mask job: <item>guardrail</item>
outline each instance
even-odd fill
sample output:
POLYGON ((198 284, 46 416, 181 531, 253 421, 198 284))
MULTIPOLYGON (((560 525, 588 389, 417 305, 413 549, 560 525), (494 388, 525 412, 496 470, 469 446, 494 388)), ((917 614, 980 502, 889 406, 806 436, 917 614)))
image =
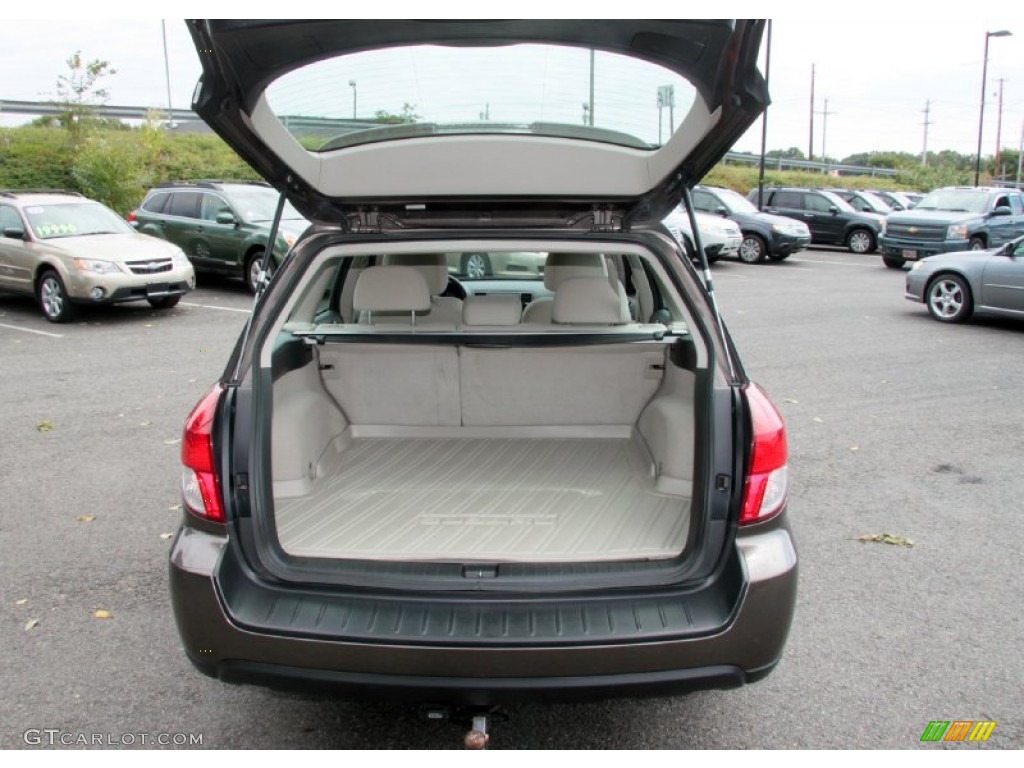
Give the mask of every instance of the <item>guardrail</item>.
MULTIPOLYGON (((813 170, 828 173, 833 171, 840 174, 894 177, 898 172, 894 169, 852 165, 776 157, 766 157, 766 166, 778 170, 788 169, 813 170)), ((760 155, 751 153, 728 152, 725 157, 725 161, 755 165, 760 165, 760 155)))
MULTIPOLYGON (((894 169, 858 166, 778 157, 768 157, 765 165, 778 170, 789 169, 811 170, 827 173, 834 172, 845 174, 891 177, 897 173, 894 169)), ((144 120, 154 113, 168 118, 171 123, 201 122, 198 116, 190 109, 170 109, 165 108, 116 105, 98 105, 95 109, 97 115, 108 118, 144 120)), ((371 122, 328 118, 282 116, 282 121, 294 129, 300 126, 312 135, 330 132, 331 127, 339 125, 365 127, 377 125, 371 122)), ((66 111, 63 107, 51 102, 0 100, 0 114, 58 115, 66 111)), ((728 152, 725 157, 726 162, 756 165, 760 164, 760 155, 751 153, 728 152)))

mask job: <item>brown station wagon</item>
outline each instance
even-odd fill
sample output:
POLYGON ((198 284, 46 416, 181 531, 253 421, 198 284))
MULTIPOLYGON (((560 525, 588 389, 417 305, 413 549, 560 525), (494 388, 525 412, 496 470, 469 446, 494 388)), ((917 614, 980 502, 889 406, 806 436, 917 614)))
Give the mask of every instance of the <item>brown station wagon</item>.
POLYGON ((787 524, 787 448, 783 421, 764 392, 748 378, 705 283, 706 263, 695 268, 660 221, 680 203, 692 212, 689 191, 758 117, 769 98, 756 64, 764 24, 746 20, 590 21, 193 21, 188 22, 205 68, 193 108, 312 223, 262 292, 224 372, 187 419, 182 443, 185 518, 170 555, 172 601, 185 652, 200 671, 226 681, 482 706, 508 700, 650 695, 742 686, 767 676, 782 656, 795 604, 798 559, 787 524), (371 112, 409 103, 407 122, 373 124, 350 113, 350 79, 371 112), (480 270, 467 280, 449 262, 449 254, 482 254, 481 264, 540 263, 536 270, 480 270), (675 125, 651 107, 660 88, 672 89, 675 125))

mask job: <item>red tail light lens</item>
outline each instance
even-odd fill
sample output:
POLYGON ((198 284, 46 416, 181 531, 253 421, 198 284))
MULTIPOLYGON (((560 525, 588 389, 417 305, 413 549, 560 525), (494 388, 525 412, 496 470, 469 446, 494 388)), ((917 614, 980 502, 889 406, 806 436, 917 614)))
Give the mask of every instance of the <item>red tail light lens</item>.
POLYGON ((129 212, 126 217, 127 222, 132 223, 136 222, 136 214, 134 210, 130 212, 129 212))
POLYGON ((224 522, 224 513, 221 498, 212 441, 212 432, 216 409, 223 391, 219 383, 197 403, 185 423, 182 444, 182 461, 183 467, 182 486, 183 502, 190 512, 202 518, 215 522, 224 522))
POLYGON ((753 437, 750 464, 745 483, 743 502, 739 523, 743 525, 764 521, 779 513, 786 502, 788 482, 786 461, 788 456, 785 429, 782 417, 764 392, 756 384, 750 384, 744 389, 750 413, 753 437))

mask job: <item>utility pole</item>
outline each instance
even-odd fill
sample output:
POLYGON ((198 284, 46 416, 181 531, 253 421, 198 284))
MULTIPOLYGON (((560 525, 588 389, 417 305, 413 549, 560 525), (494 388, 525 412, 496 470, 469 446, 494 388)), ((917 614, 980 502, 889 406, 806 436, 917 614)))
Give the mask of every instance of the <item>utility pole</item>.
POLYGON ((1022 167, 1022 160, 1024 160, 1024 121, 1022 121, 1021 135, 1018 153, 1018 162, 1016 178, 1017 186, 1020 188, 1022 167))
MULTIPOLYGON (((823 111, 819 112, 823 117, 822 157, 822 161, 828 163, 826 148, 827 134, 827 124, 828 116, 838 114, 838 113, 829 111, 828 106, 829 100, 826 96, 824 100, 824 107, 823 111)), ((826 173, 830 172, 830 164, 826 168, 826 173)))
POLYGON ((1003 109, 1003 85, 1007 78, 998 78, 999 88, 999 94, 996 141, 996 149, 994 157, 995 163, 994 163, 997 179, 1001 179, 1003 175, 1003 168, 1001 160, 1001 128, 1003 109))
POLYGON ((925 116, 923 123, 924 129, 924 136, 922 156, 922 166, 927 168, 927 155, 928 133, 928 127, 933 122, 929 120, 930 112, 930 100, 926 100, 926 106, 923 111, 925 116))
POLYGON ((590 127, 594 126, 594 101, 595 79, 595 49, 591 48, 589 60, 589 108, 587 113, 590 127))
MULTIPOLYGON (((757 206, 758 210, 763 210, 763 194, 765 167, 765 162, 768 116, 768 108, 766 107, 762 115, 762 126, 761 149, 759 166, 757 206)), ((765 64, 765 83, 767 89, 770 84, 771 46, 772 44, 772 19, 767 20, 767 42, 765 64)))
POLYGON ((809 134, 809 143, 808 160, 813 162, 814 158, 813 152, 814 140, 814 129, 815 97, 814 93, 815 83, 815 64, 812 62, 810 96, 809 134))
POLYGON ((165 70, 165 79, 167 92, 168 112, 168 125, 173 125, 172 110, 172 104, 170 78, 169 71, 169 61, 166 34, 166 21, 161 19, 161 27, 163 43, 163 47, 165 70))

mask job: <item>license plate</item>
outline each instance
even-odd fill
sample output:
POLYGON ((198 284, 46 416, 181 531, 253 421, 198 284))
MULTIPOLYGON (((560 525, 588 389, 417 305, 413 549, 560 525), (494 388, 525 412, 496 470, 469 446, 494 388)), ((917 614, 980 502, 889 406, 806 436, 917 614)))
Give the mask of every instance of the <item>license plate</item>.
POLYGON ((904 249, 902 253, 903 258, 908 259, 916 259, 918 256, 918 251, 914 250, 904 249))
POLYGON ((169 285, 168 283, 158 283, 156 284, 148 284, 146 287, 147 295, 149 296, 165 294, 168 291, 169 285))

